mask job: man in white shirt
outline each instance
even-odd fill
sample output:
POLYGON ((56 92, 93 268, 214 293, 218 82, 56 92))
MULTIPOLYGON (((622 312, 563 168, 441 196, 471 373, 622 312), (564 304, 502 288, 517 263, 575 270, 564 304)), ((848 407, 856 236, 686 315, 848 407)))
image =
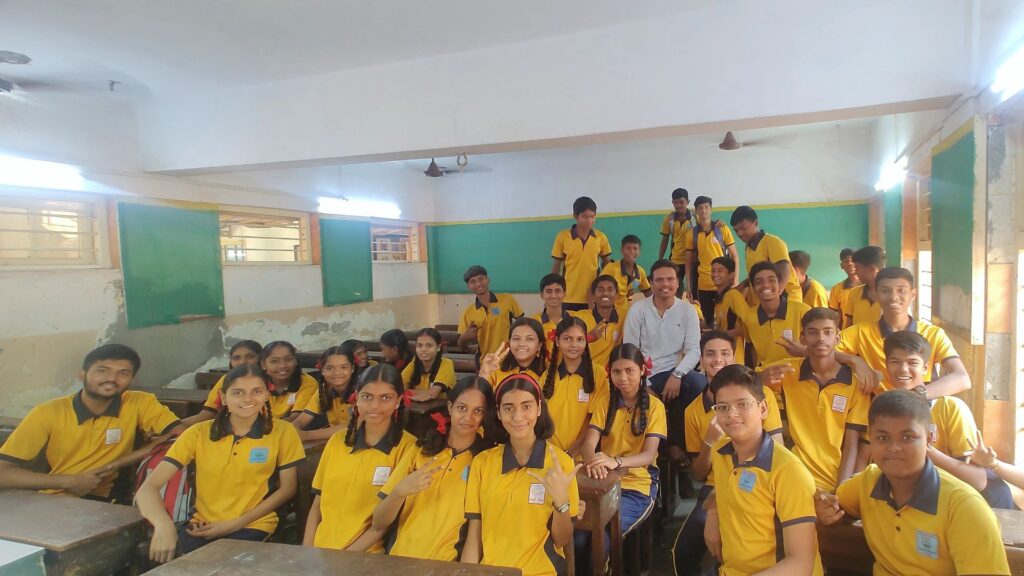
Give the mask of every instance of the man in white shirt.
POLYGON ((676 297, 678 285, 677 266, 667 259, 656 261, 651 269, 650 279, 653 290, 653 295, 630 306, 625 325, 623 342, 637 345, 652 364, 648 381, 651 390, 658 394, 665 404, 668 423, 668 455, 674 462, 685 458, 684 424, 683 419, 685 407, 702 392, 704 379, 692 372, 700 357, 700 323, 694 306, 676 297))

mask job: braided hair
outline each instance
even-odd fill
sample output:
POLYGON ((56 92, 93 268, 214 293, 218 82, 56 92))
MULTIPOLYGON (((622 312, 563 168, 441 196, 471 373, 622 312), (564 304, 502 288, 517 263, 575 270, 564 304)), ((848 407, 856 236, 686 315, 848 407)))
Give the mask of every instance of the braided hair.
MULTIPOLYGON (((610 356, 608 366, 611 367, 617 360, 627 360, 636 364, 640 368, 642 375, 635 406, 638 410, 638 414, 631 420, 630 429, 634 436, 642 436, 647 428, 650 403, 650 395, 647 384, 646 362, 643 354, 637 346, 629 343, 625 343, 613 349, 610 356)), ((613 383, 610 387, 609 406, 607 420, 601 436, 606 436, 611 429, 618 411, 617 407, 622 397, 621 391, 613 383)))
MULTIPOLYGON (((260 353, 260 367, 266 371, 265 363, 277 347, 283 347, 287 348, 293 357, 297 355, 297 350, 290 342, 284 341, 273 341, 265 346, 260 353)), ((288 383, 287 392, 292 393, 297 392, 300 388, 302 376, 302 371, 296 359, 295 366, 288 383)), ((283 394, 285 392, 274 390, 273 393, 277 395, 283 394)), ((268 383, 272 381, 268 378, 268 383)))
MULTIPOLYGON (((438 351, 428 375, 428 380, 431 385, 436 379, 442 360, 441 348, 443 340, 440 332, 434 328, 427 327, 420 330, 416 335, 417 340, 421 337, 426 336, 430 337, 438 346, 438 351)), ((422 360, 416 355, 413 361, 413 370, 410 382, 408 384, 410 388, 417 388, 422 376, 425 371, 422 360)))
MULTIPOLYGON (((229 389, 239 378, 248 377, 256 377, 262 380, 264 384, 269 386, 269 377, 263 369, 258 366, 244 364, 232 369, 225 375, 221 390, 222 394, 226 396, 229 389)), ((217 441, 226 436, 234 436, 230 421, 230 415, 226 401, 222 401, 219 406, 210 429, 210 441, 217 441)), ((269 433, 273 427, 273 412, 268 399, 261 413, 263 434, 269 433)), ((260 425, 260 420, 256 421, 253 426, 260 425)))
POLYGON ((340 398, 343 403, 348 403, 350 397, 355 389, 357 374, 357 369, 354 354, 340 346, 335 346, 327 349, 323 352, 317 364, 321 367, 321 375, 318 379, 319 393, 320 414, 327 414, 332 406, 332 402, 334 398, 340 398), (333 356, 343 356, 353 365, 353 371, 343 391, 339 392, 330 384, 326 380, 322 373, 323 367, 325 367, 329 358, 333 356))
POLYGON ((414 354, 410 348, 408 339, 403 331, 398 329, 392 329, 383 333, 380 338, 381 345, 395 348, 398 352, 399 356, 398 360, 386 363, 399 364, 403 367, 413 360, 414 354))
MULTIPOLYGON (((347 352, 354 360, 358 357, 357 353, 361 348, 365 353, 366 346, 362 341, 354 339, 347 339, 337 348, 340 348, 342 352, 347 352)), ((353 385, 359 379, 360 375, 364 368, 355 361, 352 379, 353 385)))
POLYGON ((444 450, 447 446, 447 440, 451 430, 450 414, 448 406, 453 405, 462 394, 471 390, 476 390, 482 393, 485 399, 485 422, 492 417, 495 410, 494 397, 490 383, 485 379, 475 376, 468 376, 459 380, 454 387, 447 392, 447 403, 441 414, 445 417, 448 429, 443 435, 436 427, 430 428, 424 436, 417 440, 417 446, 421 447, 421 452, 427 456, 435 456, 444 450))
MULTIPOLYGON (((512 334, 517 327, 526 326, 533 330, 537 337, 539 342, 539 349, 537 354, 528 368, 536 374, 539 375, 543 373, 547 366, 547 350, 545 344, 545 337, 542 324, 535 319, 523 316, 515 319, 510 326, 508 339, 511 341, 512 334)), ((500 368, 503 371, 511 371, 519 368, 517 361, 510 352, 501 363, 500 368)))
MULTIPOLYGON (((543 391, 545 399, 550 399, 554 394, 556 374, 561 364, 558 342, 560 336, 573 327, 579 327, 586 338, 587 332, 587 327, 583 320, 574 316, 568 316, 558 322, 555 329, 555 340, 553 345, 551 362, 544 381, 543 391)), ((593 363, 588 343, 586 343, 577 374, 582 378, 584 391, 588 394, 593 393, 595 386, 595 378, 593 370, 593 363)))
MULTIPOLYGON (((404 432, 402 425, 404 413, 403 395, 405 390, 400 371, 392 365, 382 362, 367 369, 356 384, 354 392, 357 394, 366 384, 379 382, 391 385, 398 399, 398 405, 394 414, 387 434, 393 445, 397 445, 401 439, 404 432)), ((358 421, 358 404, 354 410, 353 418, 349 422, 344 441, 346 446, 354 446, 357 430, 364 425, 358 421)))

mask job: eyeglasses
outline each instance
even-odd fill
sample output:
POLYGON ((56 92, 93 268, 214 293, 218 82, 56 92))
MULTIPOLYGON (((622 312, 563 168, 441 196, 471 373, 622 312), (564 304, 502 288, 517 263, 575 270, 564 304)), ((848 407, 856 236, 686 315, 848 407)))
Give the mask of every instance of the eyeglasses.
POLYGON ((731 404, 722 403, 713 405, 713 408, 718 416, 726 416, 734 410, 738 414, 742 414, 750 410, 759 404, 758 400, 744 399, 731 404))

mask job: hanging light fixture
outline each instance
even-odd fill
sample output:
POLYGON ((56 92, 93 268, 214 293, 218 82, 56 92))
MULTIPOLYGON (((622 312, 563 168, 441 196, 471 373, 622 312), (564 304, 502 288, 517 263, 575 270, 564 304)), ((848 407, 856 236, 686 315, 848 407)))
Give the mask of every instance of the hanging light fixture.
POLYGON ((722 150, 726 150, 728 151, 740 149, 742 146, 741 142, 737 141, 735 137, 731 131, 727 131, 727 132, 723 140, 718 147, 722 150))

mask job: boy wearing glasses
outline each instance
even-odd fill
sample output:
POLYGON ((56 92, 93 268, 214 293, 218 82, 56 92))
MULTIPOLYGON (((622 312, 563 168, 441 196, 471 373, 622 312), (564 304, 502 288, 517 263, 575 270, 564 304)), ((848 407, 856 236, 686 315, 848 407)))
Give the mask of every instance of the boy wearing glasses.
POLYGON ((814 479, 796 456, 771 438, 762 425, 768 410, 762 385, 751 369, 739 364, 721 368, 710 383, 715 403, 714 408, 718 424, 728 436, 719 440, 712 449, 713 491, 705 505, 708 509, 705 536, 708 547, 721 563, 720 574, 727 576, 753 574, 782 574, 794 576, 823 575, 815 529, 814 479))

